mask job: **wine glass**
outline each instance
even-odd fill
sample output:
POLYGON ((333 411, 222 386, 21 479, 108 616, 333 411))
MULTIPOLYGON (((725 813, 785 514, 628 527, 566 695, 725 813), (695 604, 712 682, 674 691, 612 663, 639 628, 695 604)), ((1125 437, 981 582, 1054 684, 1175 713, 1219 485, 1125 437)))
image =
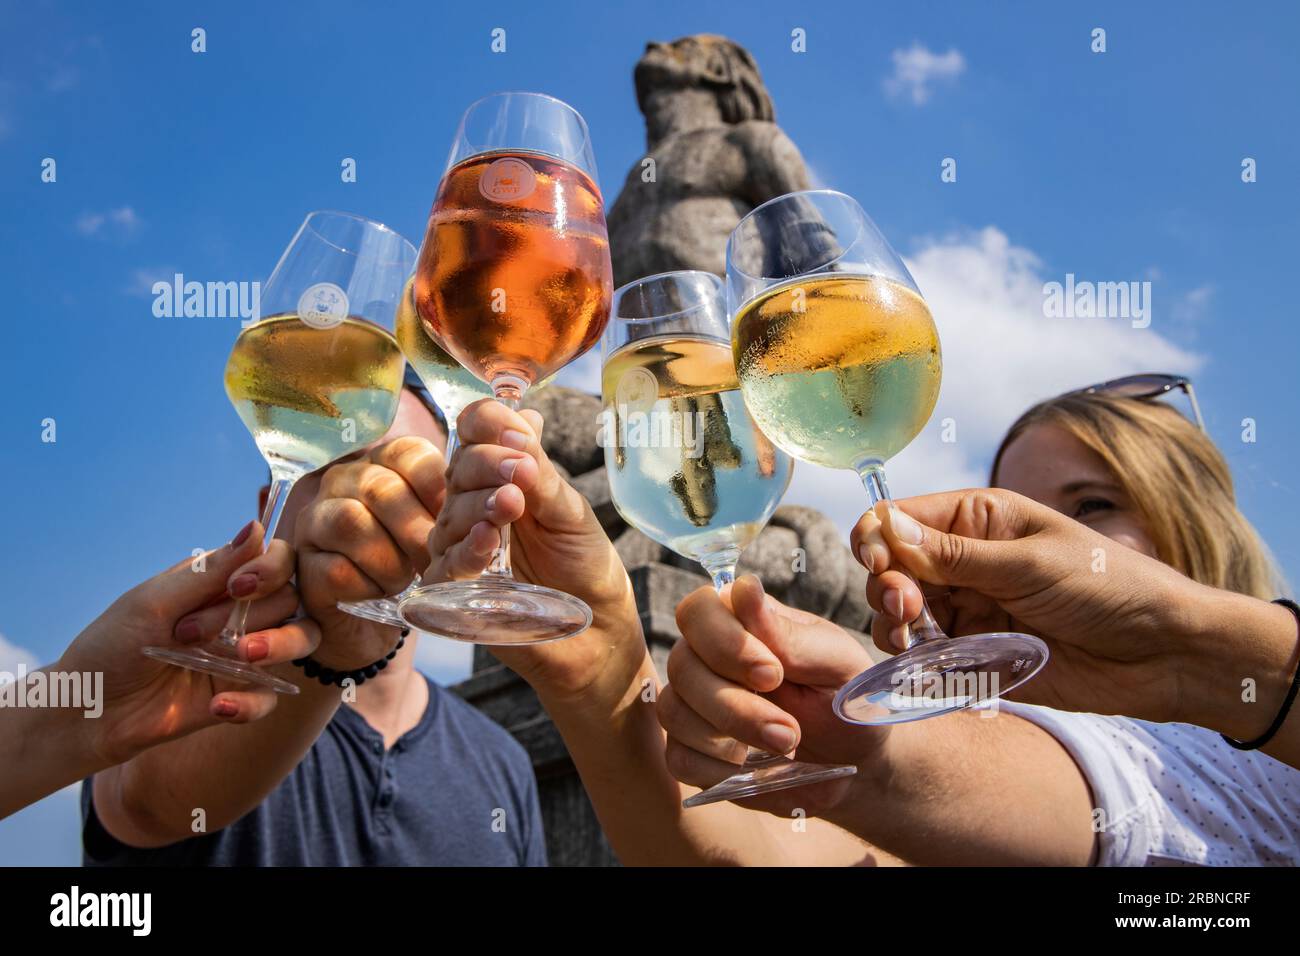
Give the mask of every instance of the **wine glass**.
MULTIPOLYGON (((225 371, 226 393, 270 468, 272 483, 262 519, 268 546, 292 487, 299 478, 382 437, 395 417, 404 368, 403 355, 388 327, 405 278, 413 268, 417 250, 406 239, 382 224, 348 213, 321 211, 307 215, 261 292, 263 316, 243 329, 236 340, 225 371)), ((237 642, 244 634, 250 601, 238 600, 221 635, 201 647, 180 649, 157 646, 142 650, 148 656, 197 671, 271 687, 295 695, 299 688, 237 658, 237 642)))
MULTIPOLYGON (((516 410, 527 389, 587 351, 599 338, 609 317, 612 277, 603 208, 587 126, 577 110, 542 93, 495 93, 473 104, 462 117, 429 220, 414 280, 414 305, 427 331, 442 348, 489 386, 497 400, 516 410)), ((578 634, 591 624, 591 612, 584 602, 560 591, 516 581, 510 572, 508 527, 495 561, 479 579, 438 583, 418 588, 400 602, 400 612, 408 626, 453 639, 482 644, 520 644, 553 640, 578 634)))
MULTIPOLYGON (((447 432, 445 459, 449 462, 457 446, 456 421, 461 411, 472 402, 493 395, 490 387, 467 370, 427 333, 414 306, 412 275, 403 289, 397 307, 394 321, 397 340, 407 362, 442 414, 447 432)), ((398 595, 348 602, 338 602, 337 607, 346 613, 382 624, 400 627, 406 624, 399 610, 400 602, 420 585, 419 576, 398 595)))
MULTIPOLYGON (((735 373, 721 279, 707 272, 677 271, 639 279, 620 288, 614 295, 611 321, 602 339, 602 442, 612 500, 624 521, 654 540, 703 566, 719 593, 733 581, 740 554, 756 538, 774 512, 789 483, 793 464, 757 427, 746 410, 735 373)), ((856 773, 854 766, 821 766, 751 749, 740 772, 682 802, 686 807, 739 798, 856 773)))
MULTIPOLYGON (((881 500, 892 504, 883 465, 925 427, 937 401, 941 375, 940 347, 935 323, 910 273, 857 202, 841 192, 821 190, 792 193, 769 201, 750 212, 733 231, 727 248, 727 295, 734 314, 732 341, 738 376, 747 407, 763 432, 795 458, 833 468, 852 468, 861 476, 872 507, 881 500)), ((910 629, 907 650, 854 678, 835 696, 834 711, 847 722, 865 725, 889 724, 936 716, 1002 696, 1033 676, 1048 659, 1047 646, 1036 637, 1011 632, 948 638, 925 606, 910 629)))

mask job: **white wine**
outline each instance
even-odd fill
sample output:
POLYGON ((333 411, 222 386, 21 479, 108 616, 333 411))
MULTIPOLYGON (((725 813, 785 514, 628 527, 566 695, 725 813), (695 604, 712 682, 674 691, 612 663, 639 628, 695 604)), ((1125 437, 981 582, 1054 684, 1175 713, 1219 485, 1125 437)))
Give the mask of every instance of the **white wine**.
POLYGON ((443 349, 428 333, 415 308, 412 296, 413 277, 407 283, 400 299, 395 319, 396 337, 404 355, 433 397, 451 428, 463 409, 473 402, 492 395, 491 389, 443 349))
POLYGON ((602 376, 606 468, 613 500, 622 517, 632 526, 680 554, 708 565, 710 557, 731 553, 731 560, 755 538, 775 509, 789 483, 793 463, 760 432, 746 410, 735 375, 730 347, 718 339, 673 333, 631 341, 607 357, 602 376))
POLYGON ((304 323, 296 313, 271 316, 243 330, 236 341, 225 371, 226 393, 276 476, 298 477, 379 439, 394 420, 403 376, 403 356, 391 334, 364 319, 349 317, 333 328, 319 329, 304 323))
POLYGON ((837 273, 808 277, 773 288, 740 309, 733 324, 733 350, 740 384, 748 407, 762 431, 793 457, 834 468, 852 468, 869 460, 887 460, 908 444, 926 424, 938 398, 942 365, 937 330, 925 302, 915 291, 885 278, 837 273))

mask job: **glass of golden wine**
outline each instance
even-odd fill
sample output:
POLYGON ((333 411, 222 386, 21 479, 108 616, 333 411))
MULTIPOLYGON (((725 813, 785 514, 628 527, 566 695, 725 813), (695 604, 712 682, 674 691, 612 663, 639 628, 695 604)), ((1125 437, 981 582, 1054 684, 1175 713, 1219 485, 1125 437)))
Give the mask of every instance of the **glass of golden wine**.
MULTIPOLYGON (((795 458, 832 468, 853 469, 862 478, 872 507, 882 500, 892 506, 883 464, 912 441, 927 423, 939 395, 942 362, 935 322, 907 268, 857 202, 843 193, 819 189, 776 197, 750 212, 733 231, 727 247, 727 296, 733 314, 732 345, 740 387, 750 413, 769 438, 795 458)), ((1045 643, 1029 634, 1003 633, 947 637, 925 605, 911 628, 906 651, 859 674, 837 693, 833 707, 840 719, 860 725, 890 724, 937 716, 1000 697, 1032 677, 1049 658, 1045 643)))
MULTIPOLYGON (((767 524, 789 484, 793 463, 755 425, 740 394, 731 347, 722 281, 710 272, 677 271, 639 279, 620 288, 614 295, 611 321, 602 339, 602 442, 613 504, 627 523, 670 549, 701 564, 719 593, 733 581, 740 555, 767 524)), ((751 749, 738 773, 682 802, 687 808, 855 774, 854 766, 827 766, 792 760, 785 756, 751 749)))
MULTIPOLYGON (((490 95, 470 106, 462 118, 434 204, 416 268, 413 302, 425 329, 435 342, 490 388, 498 401, 516 409, 527 390, 586 352, 598 341, 609 317, 612 277, 603 206, 587 125, 576 110, 555 98, 535 93, 508 92, 490 95)), ((481 644, 521 644, 554 640, 580 633, 590 625, 591 612, 583 601, 559 591, 514 580, 510 568, 508 527, 491 567, 475 580, 441 582, 418 588, 400 602, 400 612, 409 626, 447 638, 481 644)))
MULTIPOLYGON (((404 357, 389 327, 405 280, 413 268, 417 251, 409 241, 380 223, 347 213, 324 211, 308 214, 261 291, 262 316, 242 330, 235 343, 225 370, 226 393, 271 470, 271 488, 261 521, 269 545, 292 487, 299 478, 380 438, 393 423, 403 378, 404 357)), ((149 647, 142 651, 151 657, 208 674, 271 687, 283 693, 297 694, 298 687, 238 658, 237 644, 244 635, 250 601, 238 601, 222 633, 204 646, 192 648, 149 647)))

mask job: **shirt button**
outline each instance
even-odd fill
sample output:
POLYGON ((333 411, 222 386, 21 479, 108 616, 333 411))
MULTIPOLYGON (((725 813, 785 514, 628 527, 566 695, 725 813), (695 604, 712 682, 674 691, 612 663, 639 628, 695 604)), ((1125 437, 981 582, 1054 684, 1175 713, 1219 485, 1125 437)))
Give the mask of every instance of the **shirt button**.
POLYGON ((380 794, 380 804, 387 807, 392 801, 393 796, 392 791, 385 790, 380 794))
POLYGON ((377 754, 381 754, 383 750, 382 743, 378 741, 374 741, 372 745, 373 752, 377 754))

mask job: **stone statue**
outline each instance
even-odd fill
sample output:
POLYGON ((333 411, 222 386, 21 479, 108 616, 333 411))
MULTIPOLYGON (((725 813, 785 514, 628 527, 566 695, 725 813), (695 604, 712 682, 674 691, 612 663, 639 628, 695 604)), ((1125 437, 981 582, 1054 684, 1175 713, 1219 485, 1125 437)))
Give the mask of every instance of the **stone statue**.
POLYGON ((774 122, 774 108, 751 54, 734 42, 715 35, 695 35, 667 43, 650 42, 634 71, 637 102, 646 122, 648 155, 632 168, 607 218, 616 286, 650 274, 683 269, 695 269, 723 274, 726 238, 745 214, 764 201, 787 192, 808 188, 808 175, 798 149, 774 122))

